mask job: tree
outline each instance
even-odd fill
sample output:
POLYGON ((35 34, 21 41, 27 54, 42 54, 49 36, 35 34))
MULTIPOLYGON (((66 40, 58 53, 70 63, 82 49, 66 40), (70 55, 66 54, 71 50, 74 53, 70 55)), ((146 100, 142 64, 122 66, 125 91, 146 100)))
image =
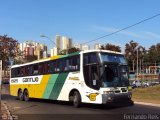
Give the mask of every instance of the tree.
POLYGON ((145 62, 149 63, 151 63, 147 65, 159 65, 160 63, 160 43, 159 43, 155 45, 153 45, 151 46, 146 54, 144 60, 145 58, 145 62))
POLYGON ((14 38, 9 37, 6 35, 2 36, 0 36, 0 58, 3 62, 3 69, 6 70, 8 65, 8 61, 11 59, 14 59, 15 58, 18 51, 18 44, 17 40, 13 39, 14 38))
POLYGON ((62 55, 70 54, 75 52, 79 52, 80 50, 78 48, 72 47, 73 48, 61 50, 59 54, 62 55))
POLYGON ((119 46, 107 43, 106 45, 102 45, 101 48, 103 50, 109 50, 117 52, 121 52, 121 48, 119 46))
POLYGON ((26 57, 25 55, 24 61, 27 62, 31 62, 35 60, 37 60, 37 56, 35 55, 27 55, 26 57))
POLYGON ((3 68, 2 68, 4 72, 4 76, 2 77, 9 77, 8 69, 8 65, 10 64, 8 64, 11 59, 13 60, 15 58, 18 51, 18 44, 17 40, 13 39, 14 38, 9 37, 6 35, 2 36, 0 36, 0 60, 2 60, 3 68))
POLYGON ((65 49, 64 49, 60 51, 59 55, 66 55, 67 54, 67 50, 65 49))
POLYGON ((68 54, 75 53, 73 52, 77 52, 81 51, 77 48, 73 47, 73 48, 68 49, 68 54))
POLYGON ((132 39, 130 42, 125 45, 125 55, 128 61, 129 66, 130 70, 135 71, 135 61, 138 60, 137 63, 138 61, 138 69, 140 69, 140 73, 141 72, 143 65, 144 57, 146 53, 145 47, 142 46, 138 44, 139 43, 133 41, 132 39))

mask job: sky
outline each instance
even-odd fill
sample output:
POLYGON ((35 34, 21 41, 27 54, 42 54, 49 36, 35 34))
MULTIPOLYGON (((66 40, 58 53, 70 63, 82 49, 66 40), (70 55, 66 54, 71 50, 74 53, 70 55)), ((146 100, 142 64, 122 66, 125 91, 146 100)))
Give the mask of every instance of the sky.
MULTIPOLYGON (((116 31, 123 28, 131 25, 156 14, 160 13, 160 0, 0 0, 0 35, 6 34, 11 37, 17 40, 21 43, 27 40, 31 40, 37 42, 46 44, 50 50, 54 46, 53 42, 45 38, 40 37, 42 34, 47 36, 54 41, 56 34, 63 36, 67 36, 72 38, 74 43, 83 43, 89 41, 116 31)), ((88 44, 92 46, 96 43, 106 44, 109 43, 119 45, 122 49, 124 51, 125 44, 133 40, 148 49, 152 45, 160 43, 160 16, 155 18, 138 25, 126 30, 122 31, 118 33, 90 43, 88 44)))

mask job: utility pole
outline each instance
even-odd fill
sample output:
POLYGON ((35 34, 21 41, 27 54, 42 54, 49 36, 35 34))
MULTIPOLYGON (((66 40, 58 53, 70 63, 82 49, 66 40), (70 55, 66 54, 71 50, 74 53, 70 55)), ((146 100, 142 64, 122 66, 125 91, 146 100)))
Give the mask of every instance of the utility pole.
POLYGON ((0 102, 1 100, 1 92, 2 86, 1 88, 2 82, 2 60, 0 60, 0 102))
POLYGON ((138 47, 137 50, 137 75, 139 74, 138 71, 139 73, 138 69, 139 65, 138 64, 138 47))

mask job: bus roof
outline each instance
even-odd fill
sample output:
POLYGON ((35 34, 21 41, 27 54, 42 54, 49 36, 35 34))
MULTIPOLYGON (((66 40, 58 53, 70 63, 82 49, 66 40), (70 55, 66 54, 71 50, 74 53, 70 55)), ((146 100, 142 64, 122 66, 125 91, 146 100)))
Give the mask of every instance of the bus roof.
POLYGON ((103 52, 115 54, 124 55, 122 53, 108 50, 84 50, 86 51, 77 52, 65 55, 59 55, 47 58, 43 59, 37 60, 30 62, 22 64, 13 65, 11 68, 20 67, 20 66, 29 65, 41 62, 43 62, 56 59, 68 57, 78 55, 82 53, 86 53, 97 52, 103 52))
POLYGON ((93 49, 95 50, 90 50, 80 51, 83 53, 96 52, 103 52, 110 53, 124 55, 122 53, 113 51, 107 50, 97 50, 93 49))

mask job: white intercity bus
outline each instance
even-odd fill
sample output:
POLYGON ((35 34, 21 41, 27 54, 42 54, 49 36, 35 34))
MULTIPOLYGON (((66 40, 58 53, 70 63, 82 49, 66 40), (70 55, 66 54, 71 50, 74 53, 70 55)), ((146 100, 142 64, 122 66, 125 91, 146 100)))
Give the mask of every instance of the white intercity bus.
POLYGON ((88 50, 65 55, 60 55, 45 59, 28 63, 17 65, 12 66, 11 70, 10 87, 10 95, 17 96, 19 100, 23 100, 27 101, 31 98, 35 98, 56 100, 67 101, 71 101, 75 107, 79 107, 83 103, 101 104, 105 104, 118 101, 130 101, 132 96, 131 88, 129 84, 129 73, 127 63, 125 58, 123 54, 116 52, 105 50, 88 50))

